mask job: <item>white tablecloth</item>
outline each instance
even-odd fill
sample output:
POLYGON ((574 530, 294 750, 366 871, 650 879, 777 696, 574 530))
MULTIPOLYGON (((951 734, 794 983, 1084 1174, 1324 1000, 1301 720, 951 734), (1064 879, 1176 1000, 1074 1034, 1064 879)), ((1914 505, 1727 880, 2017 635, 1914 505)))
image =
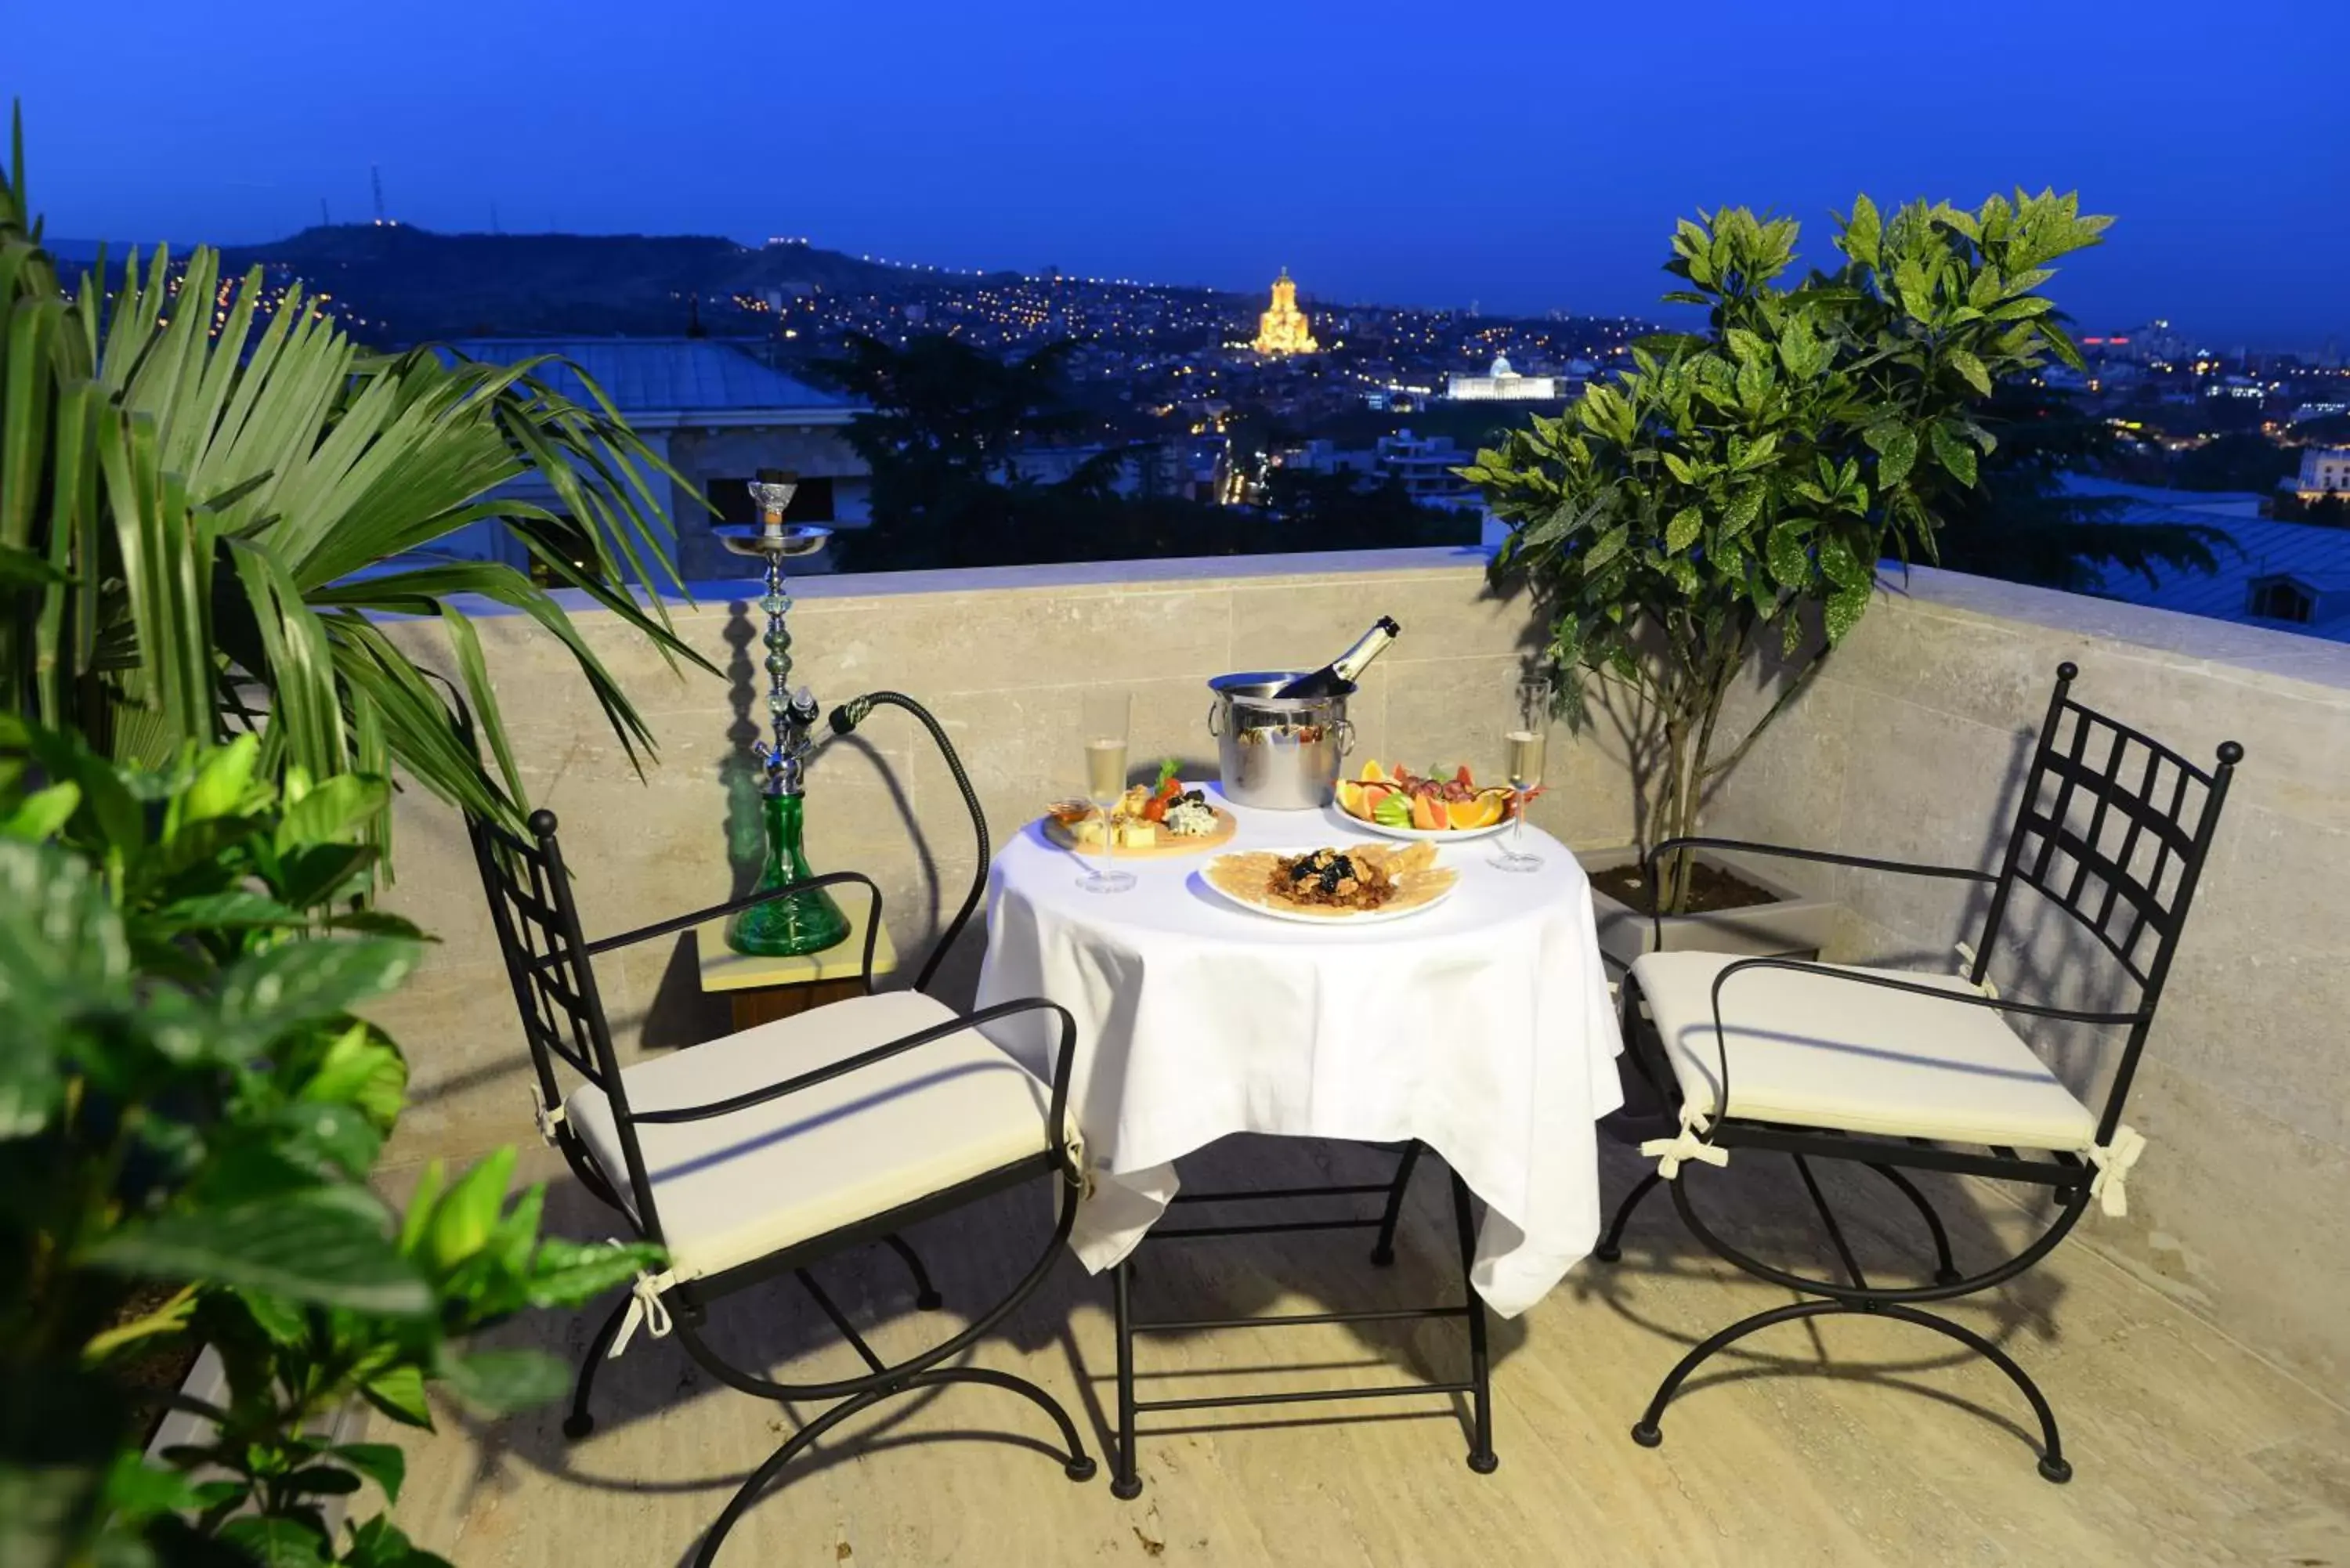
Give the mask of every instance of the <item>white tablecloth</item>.
MULTIPOLYGON (((1178 1190, 1173 1160, 1231 1133, 1250 1132, 1376 1141, 1419 1139, 1439 1153, 1488 1205, 1471 1278, 1486 1303, 1505 1316, 1523 1312, 1591 1249, 1600 1226, 1594 1123, 1621 1100, 1613 1061, 1621 1045, 1598 952, 1586 879, 1568 850, 1530 826, 1526 838, 1546 859, 1536 874, 1507 874, 1490 867, 1491 839, 1447 845, 1441 853, 1462 880, 1446 901, 1411 918, 1346 930, 1300 925, 1237 909, 1204 886, 1196 873, 1207 857, 1120 859, 1139 881, 1125 894, 1089 894, 1075 885, 1085 866, 1031 826, 1003 850, 992 873, 980 1005, 1039 995, 1069 1008, 1078 1026, 1072 1099, 1097 1179, 1076 1219, 1071 1243, 1089 1270, 1110 1267, 1133 1249, 1178 1190)), ((1241 826, 1231 848, 1306 848, 1369 837, 1340 814, 1232 809, 1241 826)), ((1049 1037, 1032 1019, 994 1025, 999 1043, 1040 1074, 1050 1069, 1049 1037)))

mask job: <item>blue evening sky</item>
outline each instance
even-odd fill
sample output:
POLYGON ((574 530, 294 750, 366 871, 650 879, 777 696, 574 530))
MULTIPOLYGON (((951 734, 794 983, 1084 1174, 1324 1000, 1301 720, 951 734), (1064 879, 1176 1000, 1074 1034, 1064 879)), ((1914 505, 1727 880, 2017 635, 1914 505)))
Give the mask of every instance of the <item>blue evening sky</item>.
POLYGON ((391 215, 437 229, 538 229, 806 235, 822 246, 941 265, 1034 267, 1256 289, 1286 264, 1312 298, 1618 314, 1650 308, 1672 220, 1700 206, 1738 202, 1801 216, 1824 256, 1825 215, 1857 192, 1969 200, 2019 183, 2079 189, 2088 209, 2119 215, 2106 246, 2068 269, 2054 292, 2092 332, 2165 314, 2215 348, 2350 344, 2350 0, 1979 0, 1970 5, 1801 0, 1401 5, 1361 0, 1053 5, 714 0, 417 0, 250 6, 0 0, 0 90, 25 102, 34 196, 58 237, 261 241, 317 222, 322 196, 338 222, 369 215, 369 165, 380 164, 391 215))

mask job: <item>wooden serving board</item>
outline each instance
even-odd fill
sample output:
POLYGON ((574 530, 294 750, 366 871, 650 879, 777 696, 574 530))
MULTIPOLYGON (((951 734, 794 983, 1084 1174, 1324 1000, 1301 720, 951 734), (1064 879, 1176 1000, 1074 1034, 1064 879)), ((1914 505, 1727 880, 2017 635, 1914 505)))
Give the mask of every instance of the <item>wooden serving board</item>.
MULTIPOLYGON (((1217 824, 1209 834, 1176 838, 1161 831, 1157 843, 1147 848, 1117 846, 1114 856, 1118 859, 1184 857, 1227 844, 1237 832, 1237 819, 1224 808, 1211 806, 1217 824)), ((1048 816, 1041 820, 1046 839, 1060 846, 1088 856, 1100 856, 1106 852, 1101 845, 1079 845, 1072 829, 1062 825, 1058 819, 1048 816)))

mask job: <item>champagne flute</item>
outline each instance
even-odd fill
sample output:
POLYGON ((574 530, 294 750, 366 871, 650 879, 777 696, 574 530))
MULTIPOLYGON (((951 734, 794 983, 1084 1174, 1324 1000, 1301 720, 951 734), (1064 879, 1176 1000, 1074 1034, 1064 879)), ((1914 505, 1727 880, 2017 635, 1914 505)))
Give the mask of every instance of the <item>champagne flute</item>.
POLYGON ((1080 737, 1084 746, 1087 797, 1098 810, 1103 832, 1103 864, 1078 879, 1078 886, 1088 892, 1115 893, 1130 889, 1137 880, 1132 874, 1113 867, 1117 835, 1112 813, 1127 791, 1131 701, 1130 692, 1088 691, 1084 694, 1080 737))
POLYGON ((1509 831, 1507 846, 1501 848, 1491 861, 1497 868, 1513 873, 1531 873, 1544 866, 1544 858, 1525 848, 1524 826, 1531 793, 1540 785, 1544 772, 1546 732, 1550 716, 1552 691, 1548 678, 1536 676, 1519 681, 1515 695, 1515 726, 1505 732, 1506 774, 1515 795, 1516 820, 1509 831))

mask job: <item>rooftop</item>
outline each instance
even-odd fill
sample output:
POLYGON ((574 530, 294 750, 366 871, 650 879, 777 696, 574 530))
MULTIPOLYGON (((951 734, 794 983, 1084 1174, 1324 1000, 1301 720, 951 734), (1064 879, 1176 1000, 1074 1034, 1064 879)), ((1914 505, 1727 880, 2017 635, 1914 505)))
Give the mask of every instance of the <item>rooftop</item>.
POLYGON ((2259 492, 2206 492, 2133 483, 2094 475, 2069 472, 2062 475, 2064 491, 2074 495, 2106 499, 2126 504, 2126 514, 2146 519, 2158 511, 2193 514, 2199 517, 2257 518, 2270 497, 2259 492))
MULTIPOLYGON (((1637 1447, 1627 1430, 1672 1362, 1730 1321, 1792 1298, 1720 1262, 1652 1199, 1612 1265, 1589 1258, 1523 1316, 1493 1326, 1496 1473, 1464 1467, 1459 1408, 1439 1397, 1146 1417, 1139 1501, 1064 1480, 1027 1406, 976 1388, 910 1396, 831 1429, 745 1517, 721 1562, 994 1568, 1344 1563, 1358 1568, 1637 1563, 2350 1563, 2350 1066, 2333 1045, 2350 1004, 2339 935, 2350 927, 2350 652, 2322 639, 1918 568, 1887 590, 1711 805, 1709 832, 1950 866, 1982 864, 2060 659, 2080 663, 2079 697, 2200 758, 2227 738, 2248 749, 2129 1106, 2147 1141, 2123 1216, 2094 1214, 2043 1263, 1948 1311, 2031 1370, 2064 1420, 2070 1485, 2038 1478, 2030 1411, 1997 1371, 1944 1342, 1872 1316, 1777 1325, 1709 1363, 1668 1414, 1662 1448, 1637 1447)), ((1228 670, 1295 667, 1388 611, 1406 627, 1349 708, 1360 755, 1491 755, 1490 701, 1523 670, 1527 607, 1487 593, 1474 552, 1121 563, 809 580, 792 614, 796 670, 827 706, 876 686, 916 693, 951 732, 999 845, 1055 795, 1069 716, 1088 691, 1130 695, 1137 752, 1211 770, 1203 681, 1228 670)), ((567 1442, 560 1406, 491 1421, 448 1407, 434 1435, 372 1426, 410 1456, 396 1519, 421 1545, 472 1566, 681 1563, 733 1490, 815 1408, 782 1408, 716 1385, 671 1341, 641 1337, 598 1382, 596 1430, 567 1442)), ((504 701, 533 716, 517 753, 532 801, 556 813, 591 935, 705 904, 725 891, 730 691, 702 672, 671 673, 590 606, 578 621, 641 706, 663 758, 639 783, 559 654, 525 618, 484 614, 476 624, 504 701)), ((528 1062, 464 837, 440 805, 411 791, 399 804, 401 876, 391 900, 444 939, 379 1020, 410 1051, 412 1097, 385 1179, 531 1137, 528 1062)), ((900 953, 923 951, 970 868, 958 787, 911 722, 879 714, 808 767, 808 851, 817 868, 874 875, 900 953)), ((1147 1250, 1140 1269, 1151 1316, 1318 1314, 1423 1301, 1458 1278, 1440 1182, 1416 1186, 1390 1270, 1369 1270, 1356 1231, 1147 1250)), ((1452 1325, 1388 1322, 1155 1336, 1140 1370, 1145 1397, 1213 1397, 1283 1386, 1378 1386, 1460 1375, 1452 1325)), ((946 1299, 923 1314, 886 1251, 856 1248, 815 1266, 826 1293, 890 1360, 938 1341, 993 1296, 1046 1235, 1045 1195, 1027 1187, 910 1230, 946 1299)), ((969 1366, 1029 1376, 1066 1402, 1094 1455, 1116 1428, 1108 1282, 1064 1259, 1041 1293, 967 1350, 969 1366)), ((1834 958, 1948 972, 1968 896, 1817 868, 1803 889, 1843 906, 1834 958)), ((1693 1204, 1758 1254, 1814 1273, 1835 1262, 1791 1164, 1757 1149, 1727 1172, 1697 1171, 1693 1204)), ((715 1033, 691 955, 660 941, 596 971, 624 1051, 651 1058, 715 1033)), ((1625 845, 1636 828, 1619 732, 1561 736, 1532 820, 1578 849, 1625 845)), ((795 1381, 854 1375, 859 1364, 787 1278, 712 1313, 713 1337, 739 1359, 795 1381)), ((1348 1144, 1241 1137, 1184 1158, 1194 1191, 1379 1179, 1385 1161, 1348 1144)), ((1872 1278, 1919 1273, 1917 1217, 1869 1173, 1818 1169, 1872 1278)), ((2002 1187, 1932 1171, 1922 1175, 1965 1266, 2001 1257, 2036 1217, 2002 1187)), ((715 588, 678 616, 681 636, 723 667, 749 643, 753 594, 715 588)), ((617 1221, 540 1149, 552 1232, 600 1239, 617 1221)), ((493 1337, 577 1357, 604 1313, 525 1314, 493 1337)), ((2033 1043, 2069 1085, 2102 1072, 2101 1041, 2064 1031, 2033 1043)), ((1603 1141, 1598 1185, 1610 1207, 1652 1163, 1603 1141)), ((2035 934, 2012 955, 2021 977, 2058 975, 2063 951, 2035 934)), ((950 957, 941 994, 966 1002, 983 935, 950 957)), ((437 648, 438 627, 395 628, 437 648)))
MULTIPOLYGON (((2201 493, 2167 489, 2070 475, 2066 486, 2073 493, 2112 499, 2118 520, 2146 524, 2190 524, 2221 529, 2235 542, 2235 549, 2217 548, 2217 571, 2163 574, 2158 585, 2122 568, 2107 568, 2096 592, 2125 602, 2249 625, 2273 626, 2284 624, 2251 614, 2251 593, 2255 581, 2284 575, 2312 586, 2350 576, 2350 530, 2274 520, 2258 514, 2262 496, 2245 493, 2201 493)), ((2334 619, 2294 628, 2313 636, 2350 642, 2350 619, 2334 619)))
POLYGON ((578 401, 589 400, 577 371, 587 374, 631 423, 652 429, 695 415, 764 413, 780 415, 813 410, 842 414, 855 406, 847 399, 813 387, 763 362, 730 342, 708 338, 479 337, 454 339, 450 346, 470 358, 509 366, 549 355, 567 362, 543 367, 538 373, 558 390, 578 401))

